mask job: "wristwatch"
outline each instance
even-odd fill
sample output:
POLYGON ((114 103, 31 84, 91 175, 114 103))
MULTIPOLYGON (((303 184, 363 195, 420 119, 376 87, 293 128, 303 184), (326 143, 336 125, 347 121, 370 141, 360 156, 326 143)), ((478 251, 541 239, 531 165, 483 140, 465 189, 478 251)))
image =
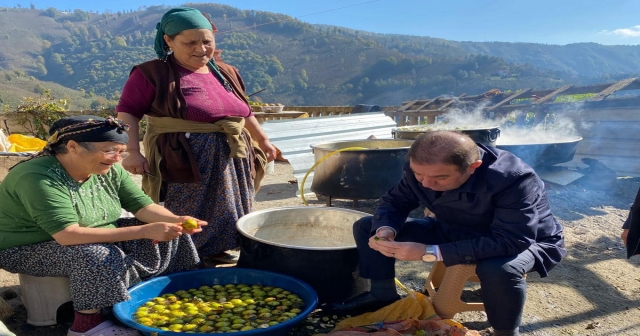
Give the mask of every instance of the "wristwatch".
POLYGON ((422 261, 427 262, 433 262, 437 260, 437 256, 436 256, 434 247, 431 245, 426 245, 425 253, 422 257, 422 261))

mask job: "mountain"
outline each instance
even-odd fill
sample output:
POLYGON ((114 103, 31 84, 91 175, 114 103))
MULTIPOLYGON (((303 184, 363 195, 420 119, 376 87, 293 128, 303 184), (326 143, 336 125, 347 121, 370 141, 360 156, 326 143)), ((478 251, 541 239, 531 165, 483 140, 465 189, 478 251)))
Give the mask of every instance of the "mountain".
POLYGON ((537 67, 569 72, 573 74, 594 77, 605 77, 612 74, 629 73, 640 73, 640 45, 630 45, 607 46, 594 43, 580 43, 565 45, 564 46, 526 43, 487 42, 483 43, 471 42, 453 43, 471 54, 481 54, 499 57, 508 62, 528 63, 537 67))
MULTIPOLYGON (((198 8, 209 15, 219 30, 216 40, 224 61, 239 68, 247 85, 247 94, 266 89, 252 98, 289 105, 343 105, 364 104, 397 105, 403 101, 445 95, 476 94, 495 88, 505 91, 529 87, 539 89, 556 87, 567 84, 583 84, 607 81, 618 77, 640 72, 640 61, 636 61, 640 47, 625 47, 584 44, 563 46, 517 43, 485 43, 449 41, 430 37, 378 34, 325 25, 311 25, 284 15, 252 10, 241 10, 225 5, 196 3, 187 5, 198 8)), ((73 100, 92 108, 113 107, 132 66, 154 58, 153 45, 156 24, 168 7, 154 6, 134 11, 111 13, 91 13, 80 10, 62 11, 55 9, 0 8, 0 74, 0 78, 22 71, 42 87, 58 84, 71 89, 71 93, 83 98, 73 100)), ((3 100, 16 99, 14 94, 2 93, 3 100)))

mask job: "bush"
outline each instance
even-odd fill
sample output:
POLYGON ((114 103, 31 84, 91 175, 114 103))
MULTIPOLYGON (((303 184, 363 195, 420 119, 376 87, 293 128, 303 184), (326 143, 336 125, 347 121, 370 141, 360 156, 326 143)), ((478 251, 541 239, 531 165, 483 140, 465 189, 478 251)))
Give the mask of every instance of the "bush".
POLYGON ((48 129, 54 122, 66 116, 65 112, 66 100, 52 98, 50 89, 46 89, 41 96, 37 98, 31 97, 25 97, 17 107, 16 110, 9 113, 15 113, 17 122, 30 132, 34 136, 44 140, 48 139, 48 129))

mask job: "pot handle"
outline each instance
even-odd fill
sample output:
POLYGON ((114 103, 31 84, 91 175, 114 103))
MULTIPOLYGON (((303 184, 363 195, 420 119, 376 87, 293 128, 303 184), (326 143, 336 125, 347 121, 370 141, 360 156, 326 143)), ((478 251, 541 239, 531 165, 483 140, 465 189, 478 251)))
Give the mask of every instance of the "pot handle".
POLYGON ((488 133, 487 138, 489 142, 495 142, 498 138, 500 134, 500 129, 496 129, 487 130, 488 133))
POLYGON ((248 255, 259 259, 261 258, 268 257, 271 253, 268 248, 264 248, 263 243, 258 242, 250 239, 250 238, 241 238, 242 251, 248 255))

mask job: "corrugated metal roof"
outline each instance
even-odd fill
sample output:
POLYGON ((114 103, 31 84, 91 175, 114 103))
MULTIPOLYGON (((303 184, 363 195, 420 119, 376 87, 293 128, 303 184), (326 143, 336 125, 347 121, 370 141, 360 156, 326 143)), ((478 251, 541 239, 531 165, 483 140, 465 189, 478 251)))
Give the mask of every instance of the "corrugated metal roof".
MULTIPOLYGON (((378 139, 392 139, 392 129, 397 126, 393 119, 380 112, 374 113, 363 113, 283 120, 273 120, 264 122, 261 126, 269 137, 271 142, 281 150, 283 157, 289 161, 293 168, 293 173, 300 185, 304 176, 315 162, 314 156, 311 145, 327 142, 346 140, 361 140, 373 136, 378 139)), ((305 183, 305 195, 310 192, 313 176, 311 172, 305 183)))

